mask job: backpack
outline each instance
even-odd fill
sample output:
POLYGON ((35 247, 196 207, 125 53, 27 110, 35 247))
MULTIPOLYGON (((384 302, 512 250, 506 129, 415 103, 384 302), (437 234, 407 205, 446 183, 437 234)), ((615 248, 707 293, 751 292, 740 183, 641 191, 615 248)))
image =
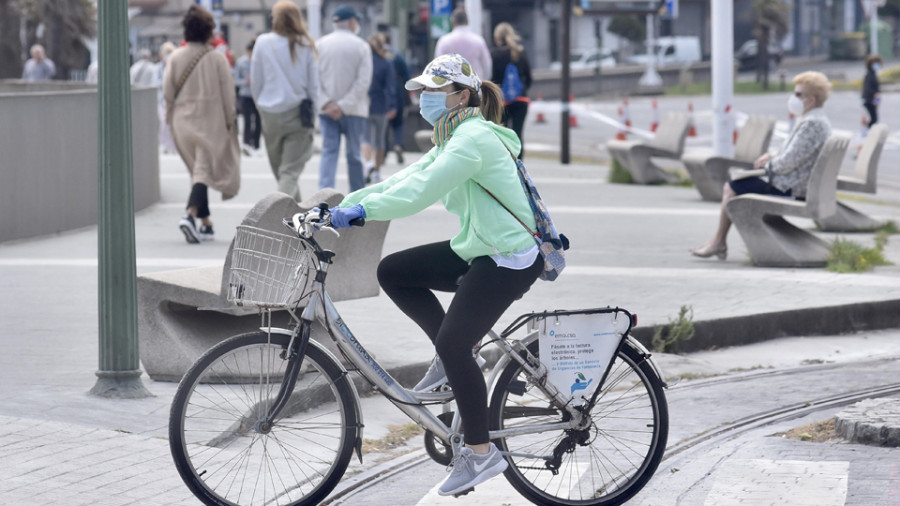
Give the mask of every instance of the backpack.
POLYGON ((504 75, 501 87, 503 97, 505 102, 511 102, 522 95, 524 90, 524 86, 521 80, 517 66, 513 62, 509 62, 504 71, 504 75))

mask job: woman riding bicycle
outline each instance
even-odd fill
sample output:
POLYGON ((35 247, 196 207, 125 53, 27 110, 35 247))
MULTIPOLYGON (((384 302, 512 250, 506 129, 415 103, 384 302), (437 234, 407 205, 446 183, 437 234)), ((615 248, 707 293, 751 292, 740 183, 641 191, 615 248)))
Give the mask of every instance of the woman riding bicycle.
POLYGON ((544 266, 534 239, 516 218, 533 230, 536 222, 519 178, 512 153, 519 153, 521 144, 514 132, 500 125, 504 102, 498 86, 490 82, 482 82, 466 59, 456 53, 435 58, 420 76, 406 82, 407 90, 423 89, 420 100, 420 113, 434 128, 432 139, 436 146, 414 163, 381 183, 350 193, 333 212, 332 225, 343 229, 352 219, 391 220, 412 215, 441 200, 448 211, 459 216, 461 231, 452 239, 393 253, 382 260, 377 272, 380 285, 403 312, 419 325, 434 344, 437 354, 423 380, 413 389, 424 392, 448 384, 453 389, 463 426, 465 446, 453 464, 452 472, 439 489, 441 495, 456 495, 503 472, 508 464, 488 438, 487 388, 472 349, 516 299, 522 296, 538 277, 544 266), (433 291, 456 292, 446 313, 433 291))

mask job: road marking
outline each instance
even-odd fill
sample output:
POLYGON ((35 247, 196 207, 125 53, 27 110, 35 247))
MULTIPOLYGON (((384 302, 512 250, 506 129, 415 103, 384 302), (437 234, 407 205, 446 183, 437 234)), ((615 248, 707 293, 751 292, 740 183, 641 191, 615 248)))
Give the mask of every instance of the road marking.
POLYGON ((790 504, 794 506, 843 506, 846 500, 848 487, 849 461, 800 461, 757 459, 755 460, 736 460, 728 461, 714 473, 715 482, 704 503, 705 506, 718 506, 730 504, 753 505, 775 505, 790 504))
MULTIPOLYGON (((724 283, 738 281, 755 281, 767 283, 801 283, 817 285, 827 285, 898 288, 900 284, 896 276, 881 276, 873 274, 863 274, 851 276, 819 270, 801 270, 797 271, 779 270, 779 275, 773 277, 771 270, 748 267, 736 270, 713 268, 661 268, 639 267, 603 267, 567 264, 564 275, 572 276, 613 277, 690 280, 709 280, 724 283)), ((32 258, 13 257, 0 259, 0 267, 87 267, 96 268, 98 263, 96 258, 32 258)), ((140 268, 182 268, 222 265, 223 260, 214 258, 206 259, 189 259, 178 257, 138 257, 135 264, 140 268)))
MULTIPOLYGON (((2 258, 0 262, 0 267, 98 267, 98 260, 94 258, 2 258)), ((210 266, 223 264, 223 260, 219 259, 201 259, 203 260, 180 258, 162 258, 138 257, 136 261, 137 268, 149 268, 164 267, 168 268, 181 267, 185 268, 210 266)))

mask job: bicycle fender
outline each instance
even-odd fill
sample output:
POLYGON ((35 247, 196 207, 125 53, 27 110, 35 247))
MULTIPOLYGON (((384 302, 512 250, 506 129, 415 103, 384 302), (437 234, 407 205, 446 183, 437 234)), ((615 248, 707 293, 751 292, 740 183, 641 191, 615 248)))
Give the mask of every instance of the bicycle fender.
POLYGON ((643 344, 629 335, 623 343, 627 345, 640 354, 645 357, 647 361, 661 382, 663 387, 668 388, 668 383, 661 369, 652 357, 652 355, 643 344))
MULTIPOLYGON (((362 461, 361 455, 360 446, 362 440, 364 423, 363 420, 363 415, 360 404, 358 391, 354 382, 350 377, 348 371, 332 352, 314 339, 310 338, 308 345, 316 348, 324 355, 335 364, 345 377, 356 402, 353 403, 357 418, 359 423, 356 429, 357 452, 360 462, 362 461)), ((291 336, 294 332, 288 329, 272 327, 259 327, 264 332, 291 336)))

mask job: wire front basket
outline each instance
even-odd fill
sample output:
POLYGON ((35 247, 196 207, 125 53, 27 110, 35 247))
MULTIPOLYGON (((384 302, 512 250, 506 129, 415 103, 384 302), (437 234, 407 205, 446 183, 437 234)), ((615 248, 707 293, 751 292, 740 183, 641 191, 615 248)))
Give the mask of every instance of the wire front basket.
POLYGON ((228 300, 239 306, 250 305, 273 308, 294 306, 306 293, 315 272, 315 259, 311 248, 305 245, 302 240, 296 237, 250 226, 242 225, 237 227, 231 259, 229 282, 228 300))

